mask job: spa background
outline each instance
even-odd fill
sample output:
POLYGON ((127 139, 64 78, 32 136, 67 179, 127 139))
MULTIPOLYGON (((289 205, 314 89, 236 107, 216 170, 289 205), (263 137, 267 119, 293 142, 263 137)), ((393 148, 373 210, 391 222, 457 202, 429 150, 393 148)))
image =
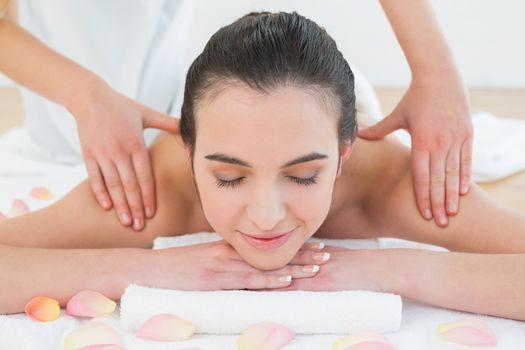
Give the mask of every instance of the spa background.
MULTIPOLYGON (((378 1, 362 0, 330 0, 324 1, 302 0, 231 0, 227 1, 195 0, 191 36, 187 50, 182 53, 186 68, 201 50, 211 34, 221 26, 227 24, 251 10, 267 9, 272 10, 297 11, 321 24, 334 37, 346 58, 364 74, 376 91, 384 114, 388 114, 400 99, 410 80, 409 68, 378 1)), ((525 119, 525 42, 523 38, 525 26, 522 16, 525 11, 525 3, 519 0, 431 0, 442 30, 452 49, 459 69, 469 90, 473 112, 486 111, 499 117, 515 117, 525 119)), ((23 123, 23 108, 18 88, 14 83, 0 74, 0 134, 23 123)), ((525 211, 525 174, 521 173, 496 182, 484 184, 483 187, 499 200, 506 204, 525 211)))

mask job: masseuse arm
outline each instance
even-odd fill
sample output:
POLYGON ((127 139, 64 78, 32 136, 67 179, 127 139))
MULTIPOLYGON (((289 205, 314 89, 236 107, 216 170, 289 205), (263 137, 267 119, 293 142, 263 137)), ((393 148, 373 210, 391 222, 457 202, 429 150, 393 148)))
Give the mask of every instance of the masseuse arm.
POLYGON ((410 67, 412 78, 409 88, 393 112, 371 128, 360 131, 359 135, 368 139, 377 139, 399 128, 407 130, 412 135, 412 161, 417 204, 421 215, 429 219, 433 217, 436 223, 442 227, 446 226, 450 217, 457 213, 459 202, 458 193, 464 194, 468 191, 471 175, 472 139, 472 126, 468 96, 456 66, 450 49, 442 33, 428 0, 381 0, 380 3, 393 29, 410 67))
MULTIPOLYGON (((178 132, 178 120, 153 110, 115 91, 97 75, 48 47, 13 21, 13 16, 0 18, 0 71, 19 84, 65 107, 75 118, 77 125, 84 158, 90 180, 91 188, 102 208, 109 209, 113 205, 119 214, 118 219, 125 225, 133 225, 134 229, 140 230, 144 227, 145 219, 153 217, 156 207, 153 177, 150 162, 142 133, 144 128, 158 128, 170 132, 178 132)), ((10 11, 16 10, 16 1, 12 1, 10 11)))

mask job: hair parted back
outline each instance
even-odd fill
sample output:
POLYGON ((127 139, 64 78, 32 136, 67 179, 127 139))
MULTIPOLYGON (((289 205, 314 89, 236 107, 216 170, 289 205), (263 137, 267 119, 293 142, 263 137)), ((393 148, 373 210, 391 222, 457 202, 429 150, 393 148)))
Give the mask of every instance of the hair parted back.
POLYGON ((339 144, 346 141, 353 141, 357 128, 355 104, 354 77, 350 67, 335 43, 325 30, 312 21, 294 12, 290 13, 251 12, 219 30, 210 38, 201 54, 194 61, 187 72, 180 124, 180 133, 185 144, 190 146, 193 158, 197 124, 195 114, 199 103, 215 91, 232 83, 242 82, 253 89, 264 93, 280 87, 291 85, 313 89, 329 97, 336 107, 339 144))

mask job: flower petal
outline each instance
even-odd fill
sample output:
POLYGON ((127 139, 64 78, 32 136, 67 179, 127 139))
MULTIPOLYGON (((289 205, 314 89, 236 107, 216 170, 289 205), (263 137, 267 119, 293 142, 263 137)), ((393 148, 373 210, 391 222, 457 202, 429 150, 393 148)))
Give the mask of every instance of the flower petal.
POLYGON ((12 207, 9 214, 7 215, 10 217, 14 217, 22 215, 30 212, 30 210, 28 206, 24 201, 17 199, 16 198, 13 202, 12 207))
POLYGON ((160 341, 171 341, 184 340, 189 338, 195 333, 195 326, 189 322, 172 314, 159 314, 154 316, 145 322, 137 332, 136 335, 146 339, 160 341))
POLYGON ((127 350, 126 348, 120 345, 114 344, 98 344, 94 345, 90 345, 79 349, 77 350, 127 350))
POLYGON ((294 332, 284 326, 274 322, 263 321, 252 325, 237 339, 237 350, 276 350, 281 348, 290 342, 295 336, 294 332))
POLYGON ((7 216, 5 215, 1 212, 0 213, 0 221, 7 219, 7 216))
POLYGON ((395 348, 391 343, 385 336, 378 332, 374 331, 360 331, 349 335, 338 338, 332 343, 332 350, 394 350, 395 348))
POLYGON ((100 317, 107 316, 114 312, 116 307, 116 303, 102 294, 96 291, 87 290, 83 290, 74 295, 69 301, 66 308, 66 312, 68 315, 89 317, 100 317))
POLYGON ((110 326, 102 322, 96 321, 90 321, 85 323, 78 328, 67 334, 64 340, 64 350, 78 350, 90 346, 99 345, 97 346, 108 345, 122 345, 122 340, 115 330, 110 326))
POLYGON ((49 200, 53 198, 53 194, 47 188, 43 187, 36 187, 31 190, 30 195, 32 198, 42 200, 49 200))
POLYGON ((486 325, 484 321, 478 318, 472 318, 468 318, 441 324, 437 328, 437 333, 445 340, 464 345, 476 345, 480 346, 487 345, 497 345, 497 340, 491 329, 486 325))
POLYGON ((38 296, 31 299, 25 306, 25 313, 29 316, 35 320, 44 322, 51 321, 57 319, 60 315, 60 306, 58 301, 54 299, 48 297, 42 296, 38 296))

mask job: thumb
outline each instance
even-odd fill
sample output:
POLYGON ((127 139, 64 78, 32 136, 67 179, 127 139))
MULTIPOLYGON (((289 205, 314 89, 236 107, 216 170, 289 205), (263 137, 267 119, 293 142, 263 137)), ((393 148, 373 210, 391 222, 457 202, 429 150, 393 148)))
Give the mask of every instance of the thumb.
POLYGON ((358 130, 358 136, 365 139, 374 140, 380 139, 384 137, 390 133, 402 127, 398 117, 393 112, 383 119, 375 124, 369 127, 358 130))
POLYGON ((179 119, 157 111, 144 107, 143 112, 143 118, 144 128, 151 128, 160 129, 172 133, 179 133, 179 119))

